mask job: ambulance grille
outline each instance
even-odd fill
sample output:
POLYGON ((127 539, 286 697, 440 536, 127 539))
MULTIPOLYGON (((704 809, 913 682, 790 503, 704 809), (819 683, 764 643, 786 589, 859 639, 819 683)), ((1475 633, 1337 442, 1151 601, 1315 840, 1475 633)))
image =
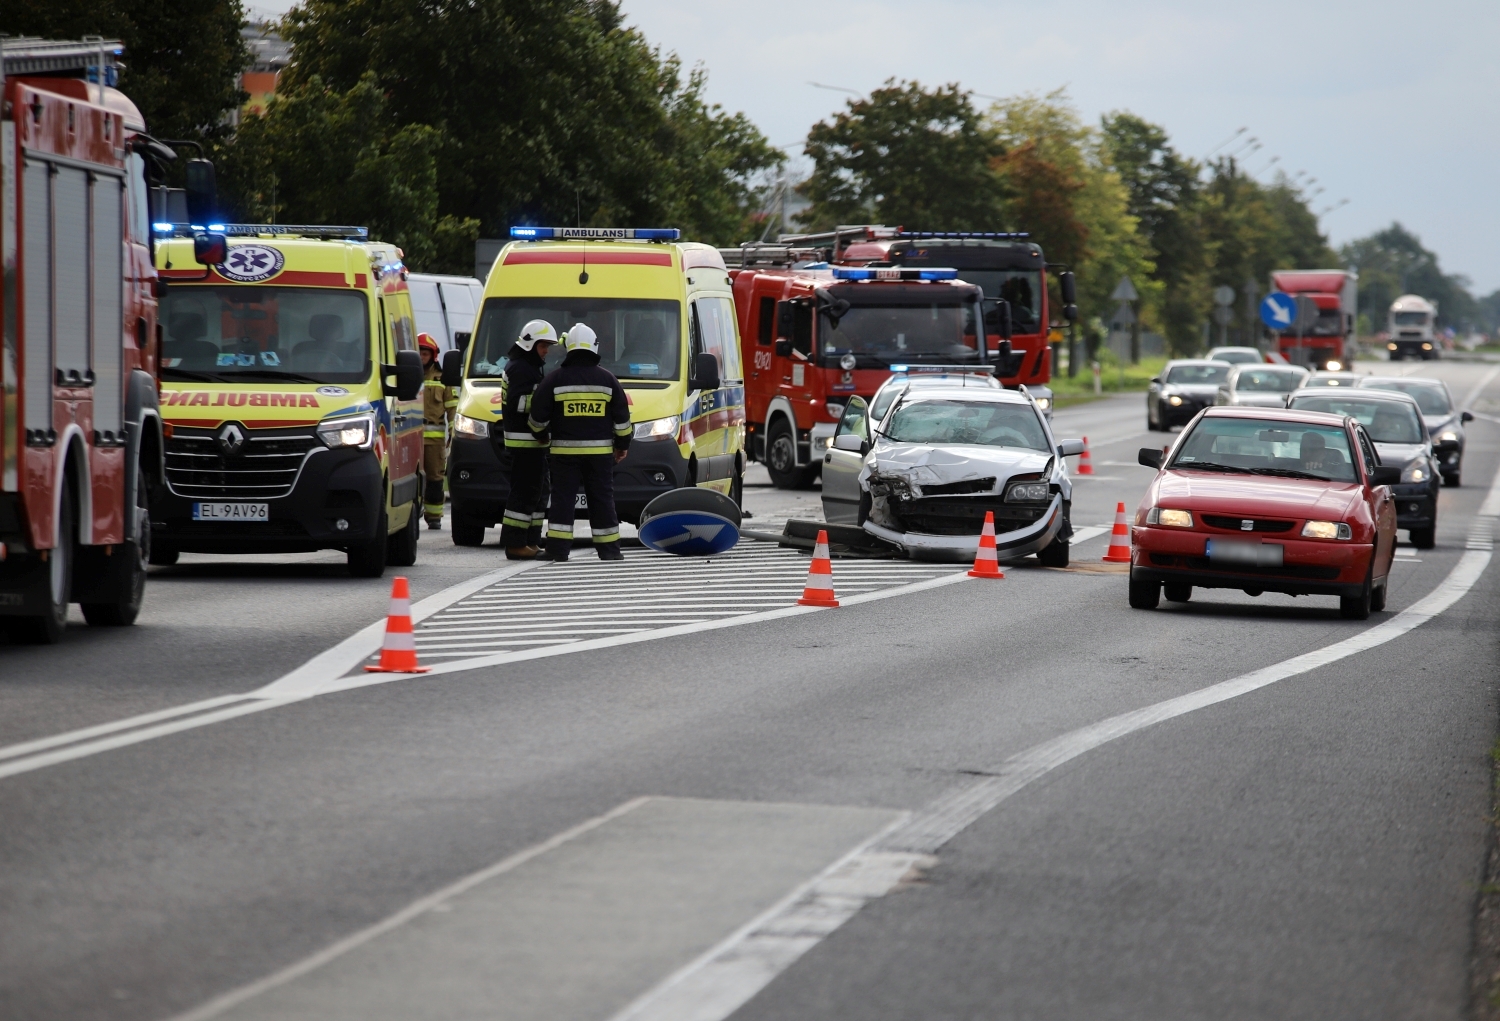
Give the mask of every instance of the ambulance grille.
POLYGON ((309 453, 323 447, 311 430, 244 430, 246 437, 239 449, 231 454, 220 444, 215 431, 177 427, 165 443, 165 471, 167 484, 173 493, 184 498, 223 500, 260 500, 284 497, 290 493, 309 453))

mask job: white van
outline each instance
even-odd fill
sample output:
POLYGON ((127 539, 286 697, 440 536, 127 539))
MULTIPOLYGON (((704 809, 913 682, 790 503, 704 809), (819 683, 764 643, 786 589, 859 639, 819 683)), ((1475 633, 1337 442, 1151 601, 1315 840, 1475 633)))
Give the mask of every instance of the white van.
POLYGON ((408 276, 408 283, 418 332, 426 332, 436 339, 443 352, 459 347, 456 334, 472 334, 477 310, 482 301, 484 282, 470 277, 415 273, 408 276))

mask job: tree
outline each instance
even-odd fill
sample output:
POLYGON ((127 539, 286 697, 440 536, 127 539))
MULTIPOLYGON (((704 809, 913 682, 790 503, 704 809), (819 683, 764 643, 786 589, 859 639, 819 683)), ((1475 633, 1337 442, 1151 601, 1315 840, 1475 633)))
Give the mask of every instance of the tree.
POLYGON ((372 237, 400 245, 413 266, 431 265, 437 250, 433 235, 437 208, 437 130, 425 125, 396 126, 388 115, 387 101, 370 73, 345 92, 327 89, 317 77, 272 98, 265 116, 249 116, 242 122, 236 142, 224 160, 221 174, 226 195, 233 199, 244 222, 353 224, 369 226, 372 237))
POLYGON ((993 162, 1011 198, 1009 221, 1032 233, 1051 262, 1067 262, 1077 273, 1080 313, 1092 331, 1101 332, 1116 306, 1108 297, 1122 276, 1130 276, 1142 298, 1137 308, 1145 321, 1155 322, 1162 288, 1154 279, 1151 252, 1130 209, 1130 194, 1111 164, 1101 132, 1086 125, 1061 89, 1046 95, 1027 94, 993 104, 986 118, 986 126, 1003 154, 993 162))
POLYGON ((1469 292, 1467 277, 1442 273, 1437 254, 1423 247, 1419 237, 1396 221, 1391 226, 1346 244, 1340 249, 1340 258, 1360 271, 1359 310, 1374 330, 1385 330, 1389 307, 1394 300, 1404 294, 1417 294, 1438 304, 1438 324, 1458 329, 1480 328, 1488 322, 1484 310, 1469 292))
POLYGON ((832 121, 815 123, 807 137, 806 154, 814 163, 813 173, 798 190, 813 203, 799 219, 809 229, 828 229, 838 224, 881 222, 926 230, 1000 230, 1006 222, 1005 192, 991 161, 1002 154, 991 134, 985 131, 968 93, 951 84, 928 92, 919 83, 890 80, 866 98, 853 99, 832 121))
POLYGON ((783 159, 747 120, 703 103, 701 70, 683 78, 676 58, 665 58, 637 32, 622 27, 618 5, 604 0, 309 0, 286 17, 284 32, 294 46, 294 62, 284 77, 296 89, 317 78, 333 91, 348 92, 369 72, 388 100, 387 113, 395 126, 424 125, 436 130, 438 215, 477 220, 492 235, 517 222, 599 225, 671 223, 707 240, 733 244, 754 209, 752 178, 783 159))
POLYGON ((1210 310, 1210 287, 1205 245, 1198 214, 1200 166, 1180 155, 1170 144, 1166 130, 1128 112, 1114 112, 1101 119, 1106 163, 1120 178, 1128 193, 1128 211, 1135 217, 1154 264, 1153 278, 1163 286, 1158 318, 1172 353, 1185 354, 1198 350, 1201 325, 1210 310))
POLYGON ((238 73, 249 64, 249 54, 239 33, 246 22, 241 0, 8 0, 0 6, 0 32, 60 39, 94 34, 123 41, 125 48, 120 88, 139 108, 151 133, 157 137, 222 142, 232 132, 224 117, 245 99, 238 86, 238 73))

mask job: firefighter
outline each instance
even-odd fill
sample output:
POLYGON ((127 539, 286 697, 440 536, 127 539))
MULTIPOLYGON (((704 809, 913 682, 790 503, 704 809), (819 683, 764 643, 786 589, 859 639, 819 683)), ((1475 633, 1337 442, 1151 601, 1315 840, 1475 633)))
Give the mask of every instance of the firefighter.
POLYGON ((525 324, 518 339, 507 352, 502 421, 503 437, 497 437, 492 428, 491 437, 510 457, 510 488, 502 518, 501 544, 509 560, 535 559, 539 551, 548 490, 547 442, 528 429, 527 420, 533 394, 544 375, 544 360, 557 338, 555 328, 545 320, 535 319, 525 324))
POLYGON ((424 514, 429 529, 436 530, 441 528, 444 505, 446 462, 448 434, 458 401, 457 388, 443 385, 441 368, 438 358, 440 352, 438 344, 429 334, 419 333, 418 346, 425 372, 423 444, 423 469, 425 477, 424 514))
POLYGON ((564 336, 565 359, 560 367, 546 376, 533 395, 527 426, 535 434, 550 434, 549 461, 551 492, 547 526, 547 546, 540 559, 567 561, 572 546, 575 499, 581 484, 586 495, 594 547, 601 560, 621 560, 619 521, 614 504, 613 469, 624 458, 632 436, 628 398, 617 378, 601 365, 596 332, 581 322, 564 336))

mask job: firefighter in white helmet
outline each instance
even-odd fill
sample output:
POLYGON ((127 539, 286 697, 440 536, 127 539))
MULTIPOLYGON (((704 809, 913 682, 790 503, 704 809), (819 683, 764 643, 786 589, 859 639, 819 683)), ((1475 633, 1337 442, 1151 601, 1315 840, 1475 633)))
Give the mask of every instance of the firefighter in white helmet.
POLYGON ((627 396, 618 379, 600 364, 599 346, 594 330, 579 322, 563 338, 566 355, 561 366, 546 376, 533 395, 528 425, 533 434, 550 435, 549 459, 551 494, 547 525, 547 548, 541 557, 551 560, 567 560, 572 546, 575 499, 581 484, 586 495, 594 548, 601 560, 621 560, 619 521, 614 502, 613 466, 624 458, 633 433, 627 396))
POLYGON ((545 320, 535 319, 525 323, 517 340, 507 353, 502 421, 503 449, 497 452, 510 461, 510 487, 502 517, 501 544, 508 558, 515 560, 535 558, 539 551, 548 490, 547 437, 534 434, 527 423, 535 390, 542 381, 544 362, 548 352, 557 339, 555 328, 545 320))

